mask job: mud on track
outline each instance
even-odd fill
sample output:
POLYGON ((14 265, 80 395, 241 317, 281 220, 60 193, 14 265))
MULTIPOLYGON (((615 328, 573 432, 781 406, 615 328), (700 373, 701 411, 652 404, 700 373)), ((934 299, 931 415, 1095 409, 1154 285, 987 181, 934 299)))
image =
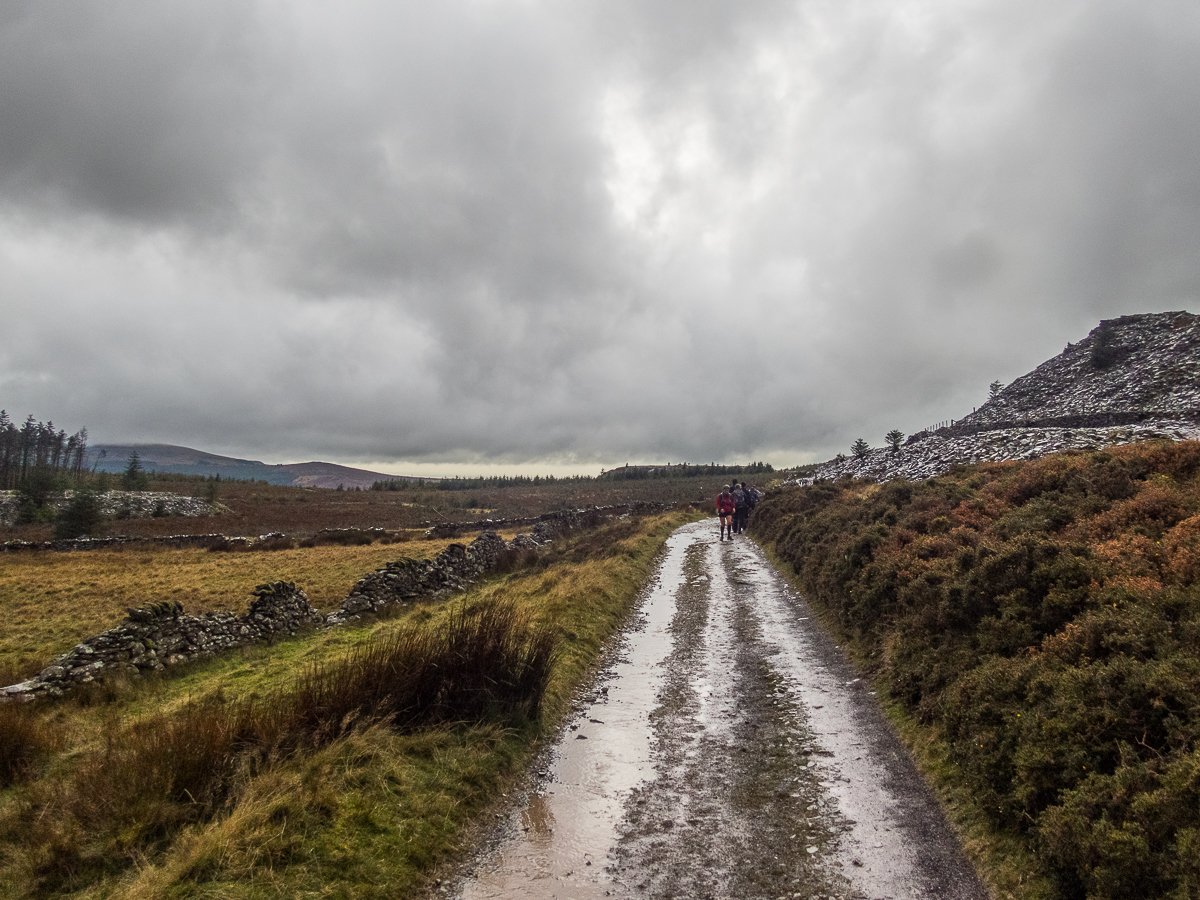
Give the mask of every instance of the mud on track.
POLYGON ((935 803, 871 696, 799 599, 746 537, 720 543, 714 523, 700 522, 677 530, 636 618, 588 694, 581 698, 577 715, 475 856, 441 892, 460 898, 775 898, 986 898, 935 803))

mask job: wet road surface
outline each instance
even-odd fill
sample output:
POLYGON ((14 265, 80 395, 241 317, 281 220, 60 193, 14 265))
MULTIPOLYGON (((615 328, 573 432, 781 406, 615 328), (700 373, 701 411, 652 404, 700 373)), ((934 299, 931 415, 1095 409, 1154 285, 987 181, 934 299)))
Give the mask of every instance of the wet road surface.
POLYGON ((866 683, 859 681, 799 598, 747 537, 721 543, 712 522, 699 522, 676 531, 634 620, 557 744, 547 752, 533 777, 456 880, 443 884, 442 894, 469 900, 524 898, 834 898, 984 900, 986 896, 924 783, 890 730, 866 683))

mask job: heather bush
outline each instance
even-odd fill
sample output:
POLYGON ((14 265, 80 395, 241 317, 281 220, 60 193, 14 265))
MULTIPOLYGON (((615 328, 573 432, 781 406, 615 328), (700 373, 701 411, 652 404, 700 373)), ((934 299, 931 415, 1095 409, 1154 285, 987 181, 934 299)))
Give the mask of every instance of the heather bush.
POLYGON ((1159 443, 966 468, 924 483, 895 482, 879 486, 850 481, 784 490, 761 502, 750 527, 792 567, 807 591, 887 682, 890 692, 945 745, 947 758, 965 775, 973 800, 999 830, 1023 840, 1064 897, 1197 896, 1200 833, 1200 566, 1200 443, 1159 443))

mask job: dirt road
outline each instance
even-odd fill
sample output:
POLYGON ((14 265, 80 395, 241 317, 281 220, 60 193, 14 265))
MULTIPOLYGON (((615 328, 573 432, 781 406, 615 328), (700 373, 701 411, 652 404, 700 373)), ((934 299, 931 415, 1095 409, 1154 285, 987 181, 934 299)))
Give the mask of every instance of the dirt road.
POLYGON ((441 888, 443 894, 469 900, 524 898, 867 898, 981 900, 986 897, 918 774, 886 724, 865 682, 860 682, 799 599, 746 537, 719 543, 715 524, 703 521, 676 531, 636 619, 561 738, 473 859, 441 888))

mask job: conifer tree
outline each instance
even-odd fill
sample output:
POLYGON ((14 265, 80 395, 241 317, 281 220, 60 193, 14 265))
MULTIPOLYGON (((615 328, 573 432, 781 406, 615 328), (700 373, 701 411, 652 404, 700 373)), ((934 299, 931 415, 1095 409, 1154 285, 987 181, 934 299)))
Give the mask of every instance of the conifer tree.
POLYGON ((147 489, 149 479, 141 464, 140 456, 136 450, 131 453, 126 469, 122 474, 121 478, 123 491, 141 491, 147 489))

